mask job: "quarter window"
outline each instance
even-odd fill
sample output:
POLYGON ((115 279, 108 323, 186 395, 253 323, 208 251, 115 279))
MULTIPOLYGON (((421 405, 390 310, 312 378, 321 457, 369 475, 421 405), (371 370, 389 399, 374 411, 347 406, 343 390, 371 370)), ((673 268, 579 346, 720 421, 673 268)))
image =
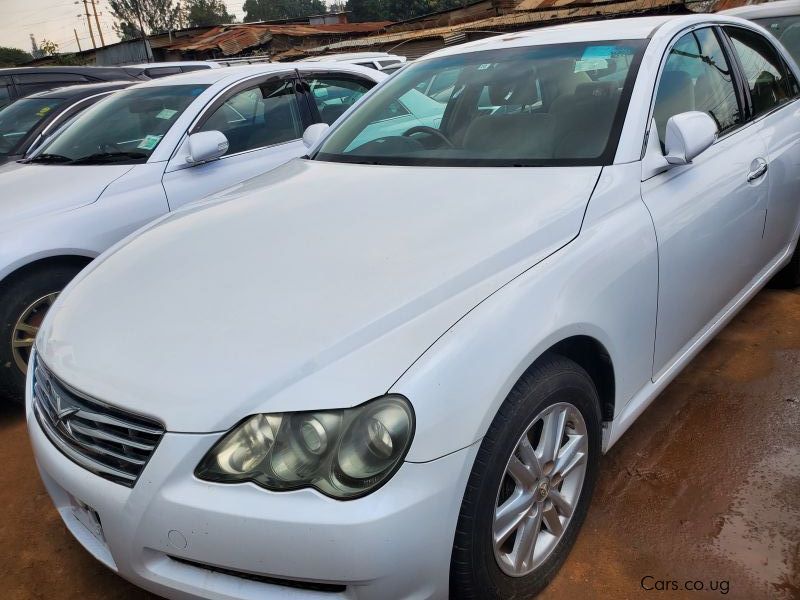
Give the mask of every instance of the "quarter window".
POLYGON ((771 44, 762 36, 758 33, 741 28, 730 27, 725 29, 731 39, 736 53, 742 66, 744 76, 749 87, 753 105, 754 116, 768 112, 794 96, 796 91, 787 71, 785 63, 771 44))
POLYGON ((722 134, 743 122, 732 78, 732 71, 713 30, 706 28, 688 33, 679 39, 670 51, 659 83, 654 110, 654 118, 663 150, 667 120, 673 116, 689 111, 701 111, 710 115, 722 134))
POLYGON ((302 134, 302 124, 293 80, 280 80, 267 83, 236 93, 219 106, 198 131, 221 131, 229 141, 228 155, 299 139, 302 134))

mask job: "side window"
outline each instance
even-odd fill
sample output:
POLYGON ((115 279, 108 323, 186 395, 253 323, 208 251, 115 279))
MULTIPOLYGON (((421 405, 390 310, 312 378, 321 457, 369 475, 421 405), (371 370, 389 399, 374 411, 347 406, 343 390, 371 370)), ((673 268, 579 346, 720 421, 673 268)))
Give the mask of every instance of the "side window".
POLYGON ((701 111, 709 114, 716 123, 721 134, 743 123, 732 76, 732 71, 714 31, 706 27, 689 33, 680 38, 670 51, 659 83, 654 110, 654 118, 663 150, 667 120, 672 116, 689 111, 701 111))
POLYGON ((306 77, 313 98, 316 105, 322 122, 331 124, 368 91, 375 84, 367 80, 346 78, 332 74, 306 77))
POLYGON ((784 46, 789 52, 796 62, 800 63, 800 16, 783 16, 779 17, 752 19, 757 23, 771 32, 784 46))
POLYGON ((236 93, 219 106, 198 131, 218 130, 226 136, 229 142, 228 154, 233 154, 290 141, 301 137, 303 129, 293 80, 280 80, 267 83, 236 93))
POLYGON ((11 82, 10 78, 4 77, 0 77, 0 110, 4 108, 10 104, 13 100, 12 93, 11 82))
POLYGON ((156 67, 145 69, 145 74, 152 79, 159 78, 167 76, 181 73, 181 68, 176 66, 171 67, 156 67))
POLYGON ((78 84, 86 83, 90 80, 82 75, 68 73, 34 73, 30 74, 22 74, 13 76, 21 97, 27 96, 34 93, 51 89, 78 84))
POLYGON ((729 27, 725 30, 732 41, 736 53, 742 66, 743 74, 750 91, 753 103, 754 117, 769 111, 790 99, 797 94, 784 62, 769 41, 757 33, 743 28, 729 27))

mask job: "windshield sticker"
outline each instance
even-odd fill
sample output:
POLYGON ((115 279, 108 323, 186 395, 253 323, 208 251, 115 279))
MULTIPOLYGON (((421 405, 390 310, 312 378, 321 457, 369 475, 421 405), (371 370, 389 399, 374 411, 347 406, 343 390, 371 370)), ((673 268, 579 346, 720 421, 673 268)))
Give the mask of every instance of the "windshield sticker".
POLYGON ((576 73, 596 70, 600 70, 608 68, 608 61, 614 57, 620 49, 616 46, 590 46, 585 49, 580 59, 576 61, 574 72, 576 73))
POLYGON ((45 106, 40 109, 36 114, 38 117, 44 117, 47 113, 51 111, 51 109, 49 106, 45 106))
POLYGON ((162 135, 147 135, 137 146, 137 148, 146 150, 150 150, 154 149, 161 139, 162 135))
POLYGON ((154 117, 161 119, 168 120, 172 118, 179 111, 166 108, 164 108, 154 117))

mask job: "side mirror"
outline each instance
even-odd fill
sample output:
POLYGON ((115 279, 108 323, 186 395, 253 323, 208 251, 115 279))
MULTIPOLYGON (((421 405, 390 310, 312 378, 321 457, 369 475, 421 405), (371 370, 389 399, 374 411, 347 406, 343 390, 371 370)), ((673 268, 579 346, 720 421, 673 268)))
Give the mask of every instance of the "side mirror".
POLYGON ((311 125, 304 131, 302 140, 306 148, 310 149, 317 143, 330 126, 325 123, 316 123, 311 125))
POLYGON ((188 151, 187 162, 194 164, 210 161, 218 158, 224 155, 229 149, 229 143, 225 135, 219 131, 215 130, 191 134, 188 139, 188 151))
POLYGON ((666 160, 670 165, 675 166, 689 164, 692 160, 710 147, 716 139, 718 131, 715 121, 706 113, 697 111, 690 111, 673 116, 667 121, 665 138, 666 160))

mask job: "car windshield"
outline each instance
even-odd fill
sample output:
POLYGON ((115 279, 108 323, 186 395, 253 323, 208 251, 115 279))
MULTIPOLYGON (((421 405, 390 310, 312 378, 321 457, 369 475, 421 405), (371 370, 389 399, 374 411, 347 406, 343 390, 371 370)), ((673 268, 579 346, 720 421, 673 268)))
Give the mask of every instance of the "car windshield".
POLYGON ((31 158, 31 162, 49 162, 66 164, 145 163, 172 125, 189 105, 208 86, 202 85, 173 85, 137 88, 120 91, 83 112, 65 129, 31 158))
POLYGON ((22 141, 37 125, 48 117, 65 100, 52 98, 26 98, 20 100, 0 111, 0 155, 9 155, 14 154, 22 141))
POLYGON ((758 18, 752 20, 757 23, 772 33, 785 47, 798 64, 800 64, 800 15, 789 16, 766 18, 758 18))
POLYGON ((557 44, 465 53, 421 61, 404 68, 371 95, 325 139, 313 158, 317 160, 374 164, 452 166, 525 166, 571 164, 607 164, 612 161, 645 40, 557 44))

